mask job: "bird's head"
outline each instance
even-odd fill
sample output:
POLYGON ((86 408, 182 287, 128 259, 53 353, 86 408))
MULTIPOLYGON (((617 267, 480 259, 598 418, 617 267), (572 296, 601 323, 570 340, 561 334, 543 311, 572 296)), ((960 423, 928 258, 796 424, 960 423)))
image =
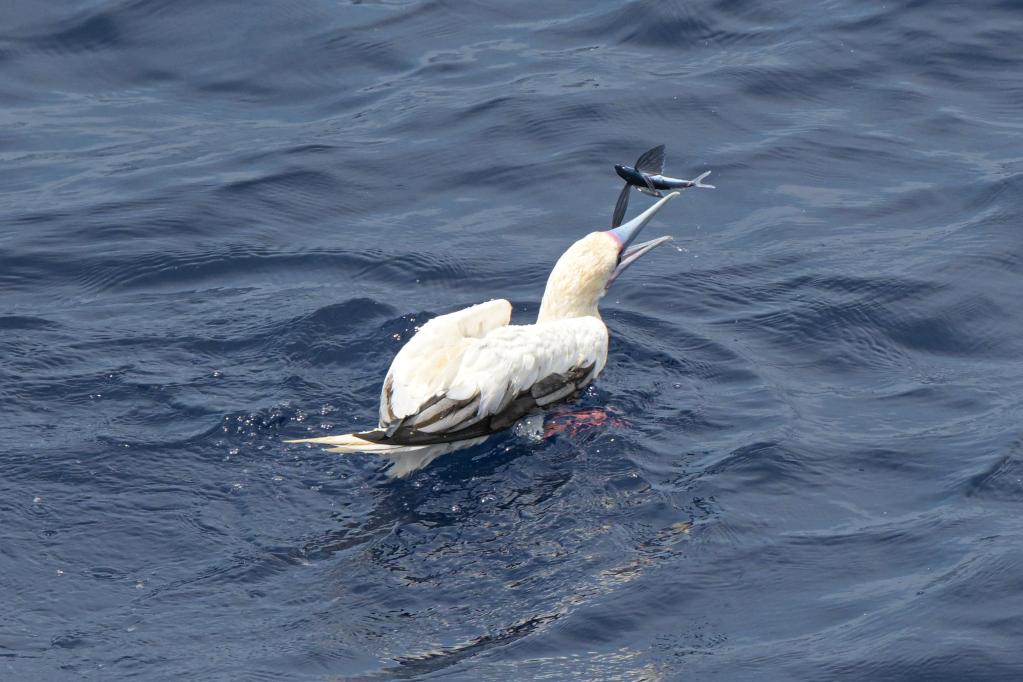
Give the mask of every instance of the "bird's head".
POLYGON ((665 204, 680 193, 672 192, 635 218, 613 230, 593 232, 578 240, 559 258, 549 277, 537 321, 569 318, 590 315, 600 317, 596 307, 600 299, 623 271, 639 258, 657 246, 671 240, 670 235, 637 244, 633 243, 644 227, 665 204))

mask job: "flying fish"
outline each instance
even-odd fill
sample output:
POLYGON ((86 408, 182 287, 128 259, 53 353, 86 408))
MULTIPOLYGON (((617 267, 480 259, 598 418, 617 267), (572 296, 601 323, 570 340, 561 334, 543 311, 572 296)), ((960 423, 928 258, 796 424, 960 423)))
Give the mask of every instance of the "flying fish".
POLYGON ((633 166, 619 165, 614 166, 616 172, 626 183, 619 195, 613 214, 611 226, 616 228, 622 223, 628 206, 630 190, 633 186, 644 193, 657 197, 662 197, 661 190, 681 190, 693 187, 713 189, 715 186, 701 182, 712 172, 708 171, 691 180, 680 179, 662 175, 665 156, 665 145, 660 145, 642 154, 633 166))

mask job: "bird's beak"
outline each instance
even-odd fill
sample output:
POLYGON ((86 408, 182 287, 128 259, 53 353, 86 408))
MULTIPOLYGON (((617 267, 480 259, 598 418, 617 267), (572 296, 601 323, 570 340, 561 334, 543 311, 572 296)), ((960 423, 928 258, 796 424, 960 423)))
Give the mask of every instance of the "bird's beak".
POLYGON ((671 192, 641 214, 628 222, 607 232, 619 243, 619 262, 608 281, 607 286, 609 288, 622 272, 640 257, 654 248, 672 239, 669 235, 630 246, 644 227, 665 204, 679 195, 679 192, 671 192))

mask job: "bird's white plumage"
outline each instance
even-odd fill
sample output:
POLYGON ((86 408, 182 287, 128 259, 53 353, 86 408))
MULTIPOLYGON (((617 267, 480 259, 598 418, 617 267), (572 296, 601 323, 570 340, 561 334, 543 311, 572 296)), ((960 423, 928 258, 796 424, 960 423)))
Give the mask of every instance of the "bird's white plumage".
POLYGON ((467 349, 447 394, 457 400, 468 398, 476 393, 480 395, 479 415, 495 414, 518 394, 529 389, 539 380, 552 374, 563 374, 577 367, 594 366, 590 379, 603 370, 608 358, 608 329, 601 320, 591 317, 576 317, 571 319, 501 327, 495 329, 476 341, 467 349))
POLYGON ((496 414, 517 394, 530 388, 540 380, 553 374, 564 374, 575 368, 593 365, 591 380, 602 370, 606 362, 608 335, 606 327, 599 319, 592 317, 580 317, 525 325, 507 326, 495 329, 469 346, 447 393, 452 399, 466 399, 475 393, 479 393, 478 415, 496 414))
POLYGON ((454 379, 463 355, 473 342, 495 329, 509 325, 512 305, 505 299, 497 299, 434 318, 424 324, 399 352, 392 362, 381 391, 380 424, 384 425, 394 420, 416 414, 425 402, 447 388, 454 379))
MULTIPOLYGON (((456 427, 463 428, 482 419, 498 414, 518 395, 529 390, 545 378, 583 367, 593 367, 586 378, 586 384, 598 375, 606 363, 608 336, 606 326, 597 318, 588 316, 523 325, 509 326, 510 306, 507 301, 492 301, 436 318, 427 323, 401 351, 389 370, 381 399, 381 427, 405 418, 414 422, 431 399, 440 396, 452 401, 466 403, 438 421, 418 427, 422 433, 441 434, 456 427)), ((549 402, 573 393, 577 386, 571 385, 561 396, 540 395, 549 402)))

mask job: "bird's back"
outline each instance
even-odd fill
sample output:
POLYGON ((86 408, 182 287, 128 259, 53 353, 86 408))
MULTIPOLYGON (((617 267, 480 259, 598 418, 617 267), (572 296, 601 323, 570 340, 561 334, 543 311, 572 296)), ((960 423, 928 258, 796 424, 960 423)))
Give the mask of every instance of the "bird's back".
POLYGON ((384 426, 393 421, 416 413, 425 402, 449 386, 459 368, 463 355, 473 342, 495 329, 508 325, 511 315, 511 303, 503 299, 497 299, 434 318, 423 325, 399 352, 392 362, 382 388, 380 408, 380 425, 384 426))
POLYGON ((557 320, 529 325, 508 325, 510 306, 506 301, 493 301, 432 320, 400 351, 386 377, 382 392, 378 437, 390 442, 423 443, 456 439, 502 430, 529 411, 570 397, 596 377, 606 363, 607 329, 597 317, 585 317, 557 320))

